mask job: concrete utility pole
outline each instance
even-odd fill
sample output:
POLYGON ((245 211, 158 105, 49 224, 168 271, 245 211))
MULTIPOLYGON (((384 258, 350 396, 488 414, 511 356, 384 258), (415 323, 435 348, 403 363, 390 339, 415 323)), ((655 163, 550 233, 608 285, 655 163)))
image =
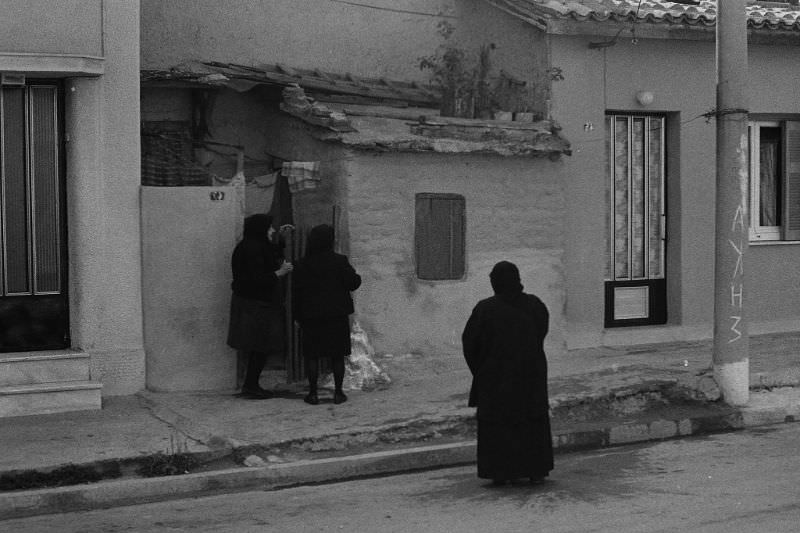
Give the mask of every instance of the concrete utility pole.
POLYGON ((745 405, 749 398, 749 346, 744 299, 744 259, 748 244, 749 221, 747 199, 748 176, 747 101, 747 49, 746 0, 717 0, 716 48, 717 62, 717 154, 716 193, 714 334, 713 357, 714 375, 726 403, 733 405, 745 405))

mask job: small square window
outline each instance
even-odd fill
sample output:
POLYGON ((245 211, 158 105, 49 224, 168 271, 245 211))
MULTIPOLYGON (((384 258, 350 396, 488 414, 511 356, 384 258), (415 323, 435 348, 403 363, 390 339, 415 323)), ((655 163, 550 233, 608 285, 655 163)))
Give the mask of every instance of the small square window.
POLYGON ((415 200, 415 245, 417 278, 425 280, 452 280, 464 278, 465 270, 465 199, 462 195, 438 193, 417 193, 415 200))

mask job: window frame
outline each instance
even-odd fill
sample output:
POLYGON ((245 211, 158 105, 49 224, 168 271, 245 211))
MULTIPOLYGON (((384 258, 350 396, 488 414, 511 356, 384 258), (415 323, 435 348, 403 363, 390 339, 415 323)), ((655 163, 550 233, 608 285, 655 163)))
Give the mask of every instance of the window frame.
MULTIPOLYGON (((749 120, 748 125, 748 148, 749 162, 748 185, 750 218, 749 225, 749 238, 750 242, 779 241, 783 240, 782 226, 761 226, 760 221, 761 191, 760 181, 760 147, 760 127, 767 127, 780 128, 782 139, 784 135, 784 126, 781 120, 749 120)), ((780 157, 780 167, 781 187, 783 189, 786 171, 783 158, 780 157)), ((781 214, 781 222, 785 221, 783 201, 777 207, 781 214)))

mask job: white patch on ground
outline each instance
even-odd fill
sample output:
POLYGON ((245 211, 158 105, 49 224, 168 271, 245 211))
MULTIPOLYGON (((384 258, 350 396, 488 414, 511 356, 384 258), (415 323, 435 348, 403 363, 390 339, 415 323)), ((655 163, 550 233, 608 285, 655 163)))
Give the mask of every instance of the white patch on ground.
MULTIPOLYGON (((387 385, 392 381, 387 373, 374 362, 375 353, 365 332, 357 321, 354 321, 351 331, 352 352, 349 357, 345 359, 346 367, 343 389, 348 390, 369 390, 380 386, 387 385)), ((321 386, 329 388, 333 388, 333 380, 332 375, 328 375, 321 386)))

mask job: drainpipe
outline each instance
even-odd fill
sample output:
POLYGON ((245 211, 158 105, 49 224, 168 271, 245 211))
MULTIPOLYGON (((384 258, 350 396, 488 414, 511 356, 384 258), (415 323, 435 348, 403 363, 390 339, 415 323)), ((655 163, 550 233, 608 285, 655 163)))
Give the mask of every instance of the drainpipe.
POLYGON ((748 233, 749 221, 747 201, 748 174, 747 109, 747 53, 746 0, 726 0, 717 3, 716 53, 717 61, 716 151, 715 278, 713 360, 714 376, 720 389, 723 401, 731 405, 745 405, 749 398, 749 342, 746 322, 744 285, 745 269, 744 260, 748 246, 748 233))

